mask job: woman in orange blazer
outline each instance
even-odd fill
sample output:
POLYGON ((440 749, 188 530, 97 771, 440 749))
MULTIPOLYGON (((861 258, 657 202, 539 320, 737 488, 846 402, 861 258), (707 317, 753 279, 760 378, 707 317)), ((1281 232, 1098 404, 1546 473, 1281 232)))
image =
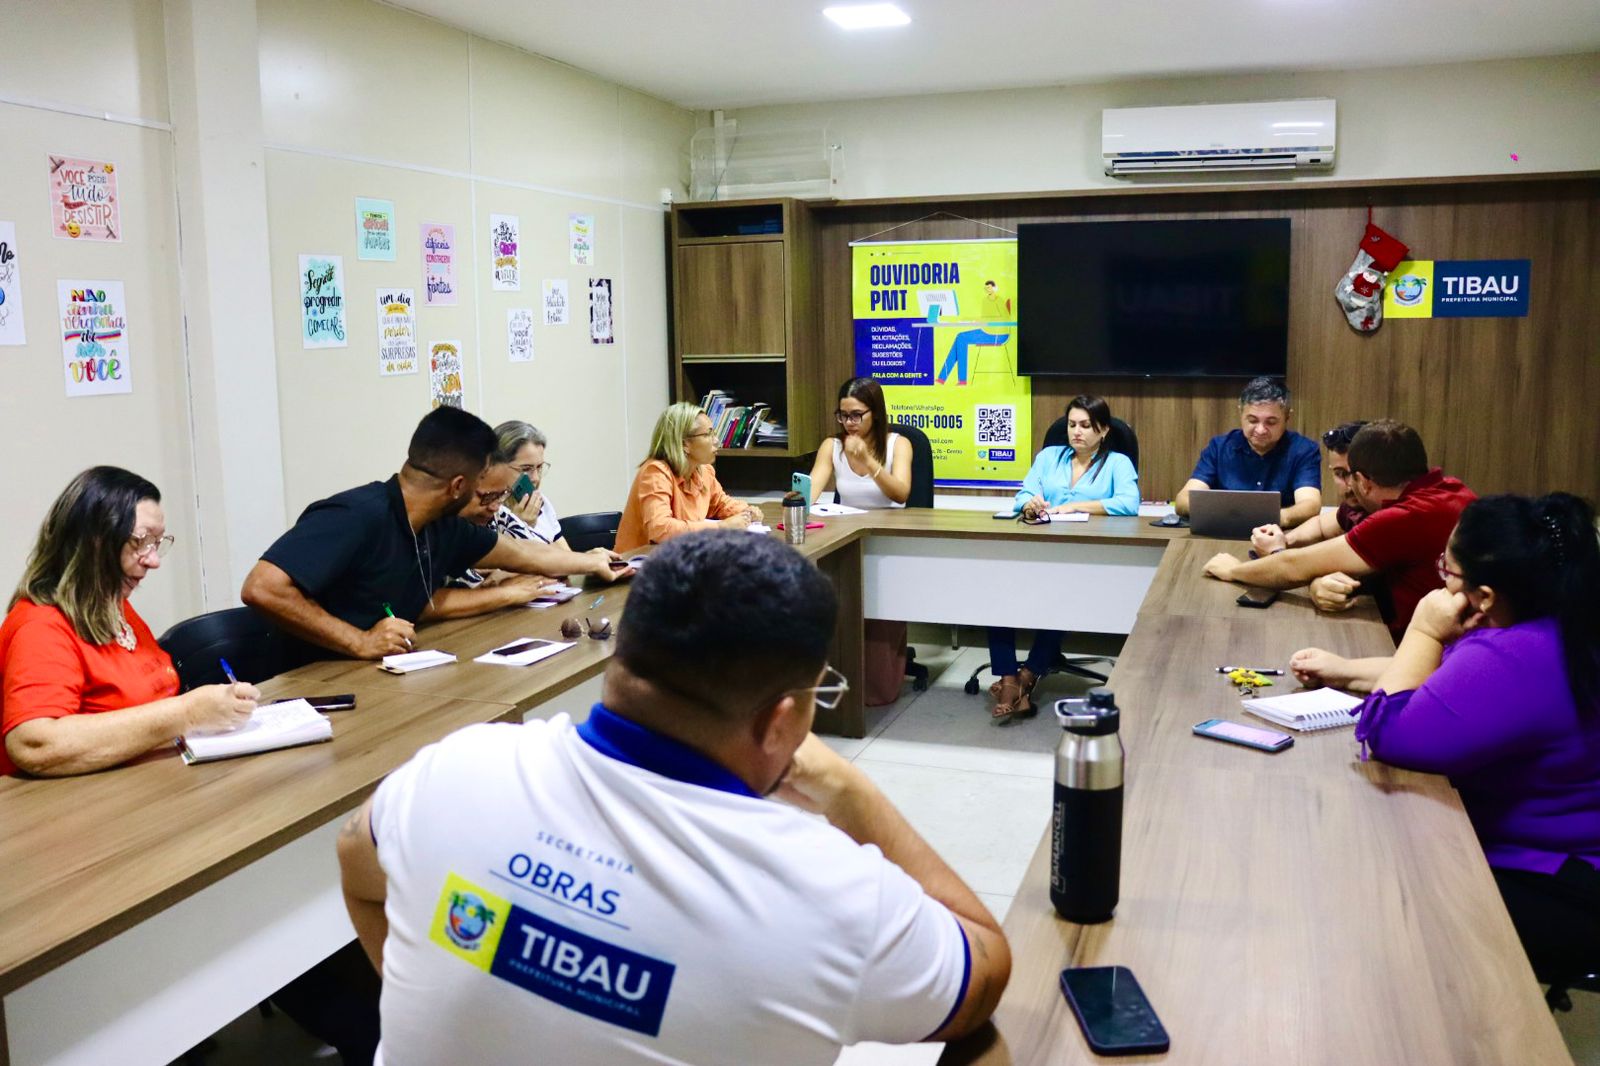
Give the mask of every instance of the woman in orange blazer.
POLYGON ((758 516, 749 504, 726 495, 712 470, 717 449, 711 419, 694 403, 678 403, 667 408, 659 418, 653 432, 650 456, 641 464, 629 494, 616 536, 616 550, 623 553, 648 544, 657 544, 691 530, 718 528, 744 529, 758 516))

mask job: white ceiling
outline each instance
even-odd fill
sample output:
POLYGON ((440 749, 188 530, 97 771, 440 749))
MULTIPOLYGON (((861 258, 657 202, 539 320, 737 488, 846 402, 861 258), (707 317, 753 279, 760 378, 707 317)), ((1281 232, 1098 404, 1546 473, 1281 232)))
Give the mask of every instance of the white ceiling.
POLYGON ((1147 4, 1122 0, 896 0, 914 21, 905 28, 846 33, 820 15, 827 0, 389 0, 397 5, 579 68, 682 106, 698 109, 1105 81, 1170 75, 1363 68, 1600 51, 1600 0, 1157 0, 1147 4))

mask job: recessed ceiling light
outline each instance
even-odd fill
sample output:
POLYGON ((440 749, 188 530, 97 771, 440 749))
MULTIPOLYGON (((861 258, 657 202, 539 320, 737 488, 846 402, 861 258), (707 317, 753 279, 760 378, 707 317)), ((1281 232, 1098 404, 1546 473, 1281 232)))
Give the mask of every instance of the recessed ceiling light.
POLYGON ((848 30, 854 30, 902 26, 910 23, 910 17, 892 2, 843 6, 833 6, 824 9, 823 14, 842 28, 848 30))

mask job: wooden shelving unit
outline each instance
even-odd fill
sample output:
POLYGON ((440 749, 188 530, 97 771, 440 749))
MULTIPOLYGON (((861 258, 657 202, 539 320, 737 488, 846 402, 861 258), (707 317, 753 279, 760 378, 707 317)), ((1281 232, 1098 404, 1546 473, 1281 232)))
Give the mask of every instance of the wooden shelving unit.
POLYGON ((817 284, 811 209, 803 200, 779 199, 673 205, 669 238, 672 278, 673 345, 670 359, 674 399, 697 402, 711 389, 724 389, 743 403, 768 403, 775 419, 789 428, 788 448, 721 449, 718 455, 791 460, 814 450, 822 430, 825 391, 818 380, 820 369, 816 307, 817 284))

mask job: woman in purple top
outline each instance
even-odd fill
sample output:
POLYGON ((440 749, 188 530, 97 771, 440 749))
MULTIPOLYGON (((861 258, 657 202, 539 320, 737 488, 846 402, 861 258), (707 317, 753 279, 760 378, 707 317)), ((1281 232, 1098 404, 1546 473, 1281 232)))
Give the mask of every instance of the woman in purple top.
POLYGON ((1438 567, 1445 586, 1422 599, 1390 664, 1362 708, 1356 736, 1374 756, 1399 767, 1448 774, 1459 791, 1535 973, 1546 982, 1600 970, 1600 552, 1592 508, 1574 496, 1557 493, 1536 500, 1509 495, 1479 499, 1464 510, 1438 567))

